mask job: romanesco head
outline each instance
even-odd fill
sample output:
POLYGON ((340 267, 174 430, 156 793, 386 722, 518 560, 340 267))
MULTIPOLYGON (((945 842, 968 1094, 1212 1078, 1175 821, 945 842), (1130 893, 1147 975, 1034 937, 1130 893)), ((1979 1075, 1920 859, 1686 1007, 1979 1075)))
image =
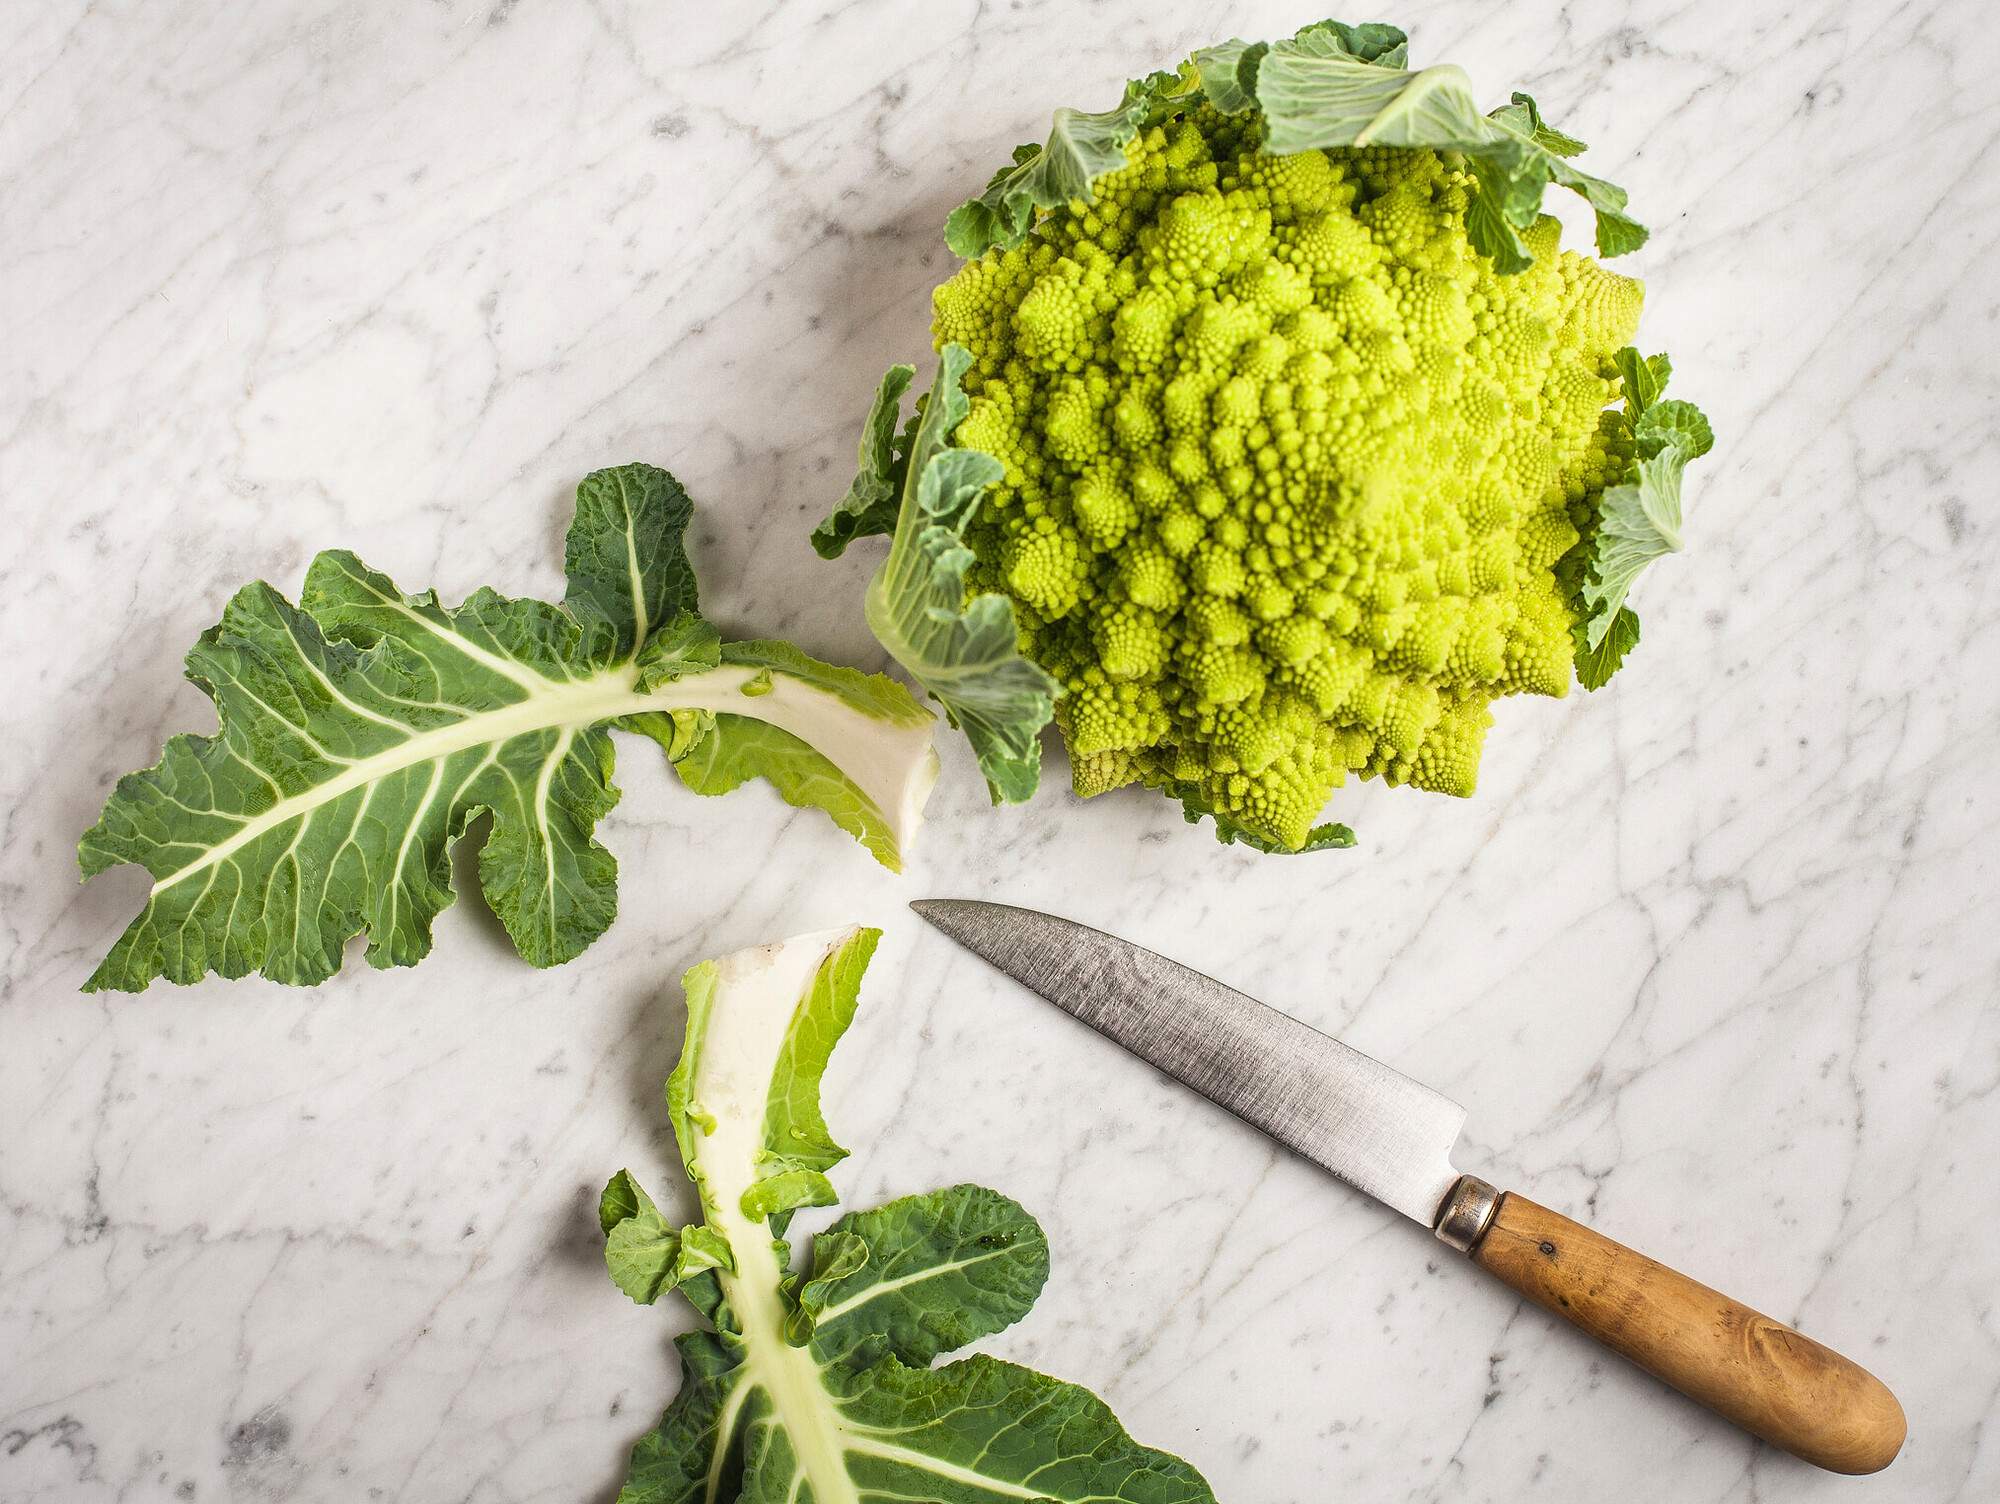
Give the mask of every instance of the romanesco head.
POLYGON ((1511 693, 1563 694, 1571 677, 1575 612, 1552 567, 1578 543, 1577 510, 1624 470, 1614 426, 1598 420, 1620 391, 1612 358, 1635 334, 1642 285, 1557 246, 1557 224, 1546 216, 1522 236, 1536 256, 1526 271, 1503 276, 1467 240, 1474 181, 1460 159, 1428 150, 1375 148, 1266 154, 1260 118, 1193 105, 1132 141, 1124 167, 1097 179, 1091 199, 1048 212, 1020 244, 973 259, 935 292, 935 339, 971 350, 970 409, 955 442, 994 455, 1006 470, 965 532, 977 558, 968 586, 1013 597, 1024 651, 1064 685, 1058 712, 1082 795, 1137 782, 1186 794, 1280 846, 1298 848, 1333 789, 1352 773, 1462 796, 1472 792, 1492 701, 1511 693))
POLYGON ((1597 256, 1615 258, 1646 243, 1623 190, 1574 164, 1585 144, 1553 128, 1526 93, 1482 113, 1460 68, 1410 69, 1408 39, 1397 27, 1326 20, 1270 44, 1228 40, 1129 83, 1111 110, 1059 110, 1046 146, 1026 146, 946 219, 944 241, 966 264, 934 293, 939 374, 916 416, 896 427, 914 368, 892 366, 869 408, 854 481, 812 538, 825 557, 874 532, 895 539, 868 592, 867 616, 886 647, 967 731, 996 801, 1026 798, 1039 770, 1037 734, 1052 715, 1065 735, 1079 795, 1142 783, 1183 801, 1190 821, 1212 815, 1218 839, 1289 851, 1352 845, 1351 831, 1312 820, 1348 774, 1470 795, 1495 699, 1605 685, 1641 636, 1628 596, 1641 571, 1681 547, 1683 472, 1715 439, 1694 403, 1664 396, 1672 362, 1633 347, 1643 287, 1561 244, 1561 226, 1538 210, 1545 188, 1564 188, 1588 203, 1597 256))
POLYGON ((1578 539, 1569 508, 1616 471, 1597 417, 1619 393, 1613 354, 1633 339, 1641 285, 1576 254, 1554 254, 1554 219, 1529 232, 1548 252, 1518 276, 1502 276, 1465 240, 1469 176, 1437 152, 1377 148, 1269 156, 1254 139, 1254 122, 1201 106, 1133 141, 1124 169, 1097 180, 1092 201, 1047 214, 1020 247, 989 251, 936 290, 936 338, 972 349, 972 409, 957 438, 1007 467, 967 534, 978 558, 971 586, 1005 592, 1021 605, 1022 648, 1069 690, 1058 711, 1082 795, 1134 782, 1195 789, 1207 805, 1284 846, 1300 845, 1327 797, 1351 772, 1453 794, 1472 793, 1491 702, 1507 694, 1562 694, 1569 684, 1573 618, 1551 569, 1578 539))

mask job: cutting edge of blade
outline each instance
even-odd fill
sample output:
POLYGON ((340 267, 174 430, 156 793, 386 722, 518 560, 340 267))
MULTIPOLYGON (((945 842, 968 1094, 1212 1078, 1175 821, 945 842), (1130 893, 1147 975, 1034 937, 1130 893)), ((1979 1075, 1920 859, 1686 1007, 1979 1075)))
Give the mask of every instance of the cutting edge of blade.
POLYGON ((1046 911, 976 899, 922 899, 909 902, 913 912, 1007 977, 1050 1002, 1136 1058, 1390 1209, 1430 1227, 1460 1174, 1452 1161, 1467 1110, 1430 1086, 1292 1016, 1169 957, 1107 931, 1046 911), (1185 1057, 1118 1025, 1088 1001, 1121 972, 1128 982, 1150 972, 1145 1005, 1157 1009, 1161 996, 1206 1012, 1216 1050, 1228 1049, 1228 1034, 1250 1032, 1249 1020, 1268 1019, 1298 1033, 1319 1061, 1325 1112, 1270 1114, 1199 1078, 1185 1057), (1039 930, 1049 951, 1029 943, 1039 930))
POLYGON ((1453 1103, 1458 1121, 1441 1149, 1434 1138, 1428 1152, 1409 1154, 1402 1163, 1391 1166, 1377 1162, 1367 1171, 1356 1169, 1351 1152, 1320 1153, 1274 1134, 1268 1135, 1292 1149, 1308 1162, 1389 1209, 1426 1227, 1435 1227, 1452 1190, 1464 1173, 1455 1163, 1457 1140, 1467 1114, 1453 1103))

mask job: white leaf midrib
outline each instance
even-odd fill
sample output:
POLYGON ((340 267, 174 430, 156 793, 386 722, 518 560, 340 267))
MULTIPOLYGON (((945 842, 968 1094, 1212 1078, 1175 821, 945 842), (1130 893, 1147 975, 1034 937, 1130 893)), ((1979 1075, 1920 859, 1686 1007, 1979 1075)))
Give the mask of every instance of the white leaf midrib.
POLYGON ((823 1308, 815 1316, 815 1326, 824 1326, 866 1305, 880 1296, 997 1258, 1004 1257, 1015 1250, 1013 1245, 1006 1245, 969 1257, 940 1262, 909 1274, 879 1281, 845 1300, 823 1308))
MULTIPOLYGON (((779 1084, 773 1078, 791 1027, 823 960, 851 938, 851 930, 797 938, 723 959, 699 1052, 690 1112, 695 1128, 690 1168, 702 1190, 707 1219, 729 1246, 734 1267, 717 1274, 742 1339, 745 1381, 763 1391, 791 1444, 794 1464, 811 1488, 815 1504, 861 1504, 861 1495, 843 1460, 852 1437, 825 1387, 821 1370, 808 1348, 792 1346, 784 1336, 787 1312, 780 1292, 784 1275, 768 1225, 743 1213, 743 1197, 756 1185, 766 1103, 779 1084)), ((718 1433, 718 1448, 728 1445, 729 1434, 718 1433)))
MULTIPOLYGON (((723 959, 699 1049, 689 1108, 695 1128, 690 1169, 702 1190, 704 1215, 729 1246, 734 1267, 716 1273, 742 1342, 741 1389, 761 1389, 792 1447, 794 1498, 803 1480, 816 1504, 864 1504, 848 1463, 849 1456, 867 1456, 1023 1501, 1051 1499, 1050 1494, 902 1444, 890 1435, 853 1422, 841 1411, 809 1346, 793 1346, 787 1339, 779 1247, 764 1220, 744 1214, 743 1199, 757 1184, 768 1100, 785 1085, 776 1079, 777 1062, 822 963, 851 941, 852 930, 804 936, 723 959)), ((715 1434, 718 1456, 731 1444, 732 1431, 724 1427, 715 1434)))
MULTIPOLYGON (((638 666, 629 661, 588 678, 564 682, 547 680, 517 701, 415 734, 374 754, 349 761, 333 776, 271 804, 187 863, 154 881, 154 897, 223 861, 270 832, 311 814, 358 788, 481 745, 502 745, 528 735, 556 731, 562 752, 579 732, 631 714, 685 710, 724 712, 767 721, 813 744, 884 816, 895 822, 899 840, 905 834, 896 799, 880 797, 895 784, 894 769, 852 768, 827 748, 840 743, 842 722, 869 717, 837 697, 781 675, 770 691, 752 696, 741 692, 762 670, 730 664, 678 678, 650 691, 638 689, 638 666)), ((216 810, 202 813, 236 819, 230 811, 216 810)), ((928 741, 928 727, 910 732, 928 741)))
POLYGON ((544 685, 563 683, 509 657, 497 654, 481 646, 456 629, 448 630, 398 596, 383 591, 370 580, 348 568, 344 560, 336 565, 345 577, 386 607, 394 611, 457 652, 518 685, 532 697, 544 685))

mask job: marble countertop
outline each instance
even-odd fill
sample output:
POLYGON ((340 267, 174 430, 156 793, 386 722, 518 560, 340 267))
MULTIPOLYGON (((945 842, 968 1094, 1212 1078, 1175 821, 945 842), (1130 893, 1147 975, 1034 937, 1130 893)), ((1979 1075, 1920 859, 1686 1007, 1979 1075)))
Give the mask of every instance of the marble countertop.
POLYGON ((0 1500, 602 1500, 674 1385, 668 1312, 632 1306, 603 1274, 591 1200, 614 1168, 674 1184, 659 1091, 679 1042, 678 973, 702 956, 853 918, 888 934, 828 1091, 850 1205, 965 1178, 1007 1189, 1047 1223, 1055 1273, 1033 1316, 989 1348, 1100 1389, 1138 1436, 1189 1456, 1228 1501, 1801 1500, 1985 1501, 2000 1495, 2000 1243, 1992 1235, 2000 1129, 2000 796, 1990 767, 2000 727, 1993 172, 2000 42, 1973 5, 1404 6, 1419 59, 1468 62, 1485 97, 1527 86, 1651 223, 1647 331, 1723 437, 1693 481, 1687 550, 1644 582, 1645 645, 1609 692, 1504 705, 1471 803, 1367 786, 1338 796, 1362 849, 1281 863, 1218 847, 1147 795, 1077 806, 1055 777, 1030 807, 991 812, 965 749, 950 744, 923 847, 905 880, 761 790, 695 800, 634 742, 604 839, 623 864, 622 919, 575 965, 534 972, 470 903, 446 914, 429 963, 296 992, 255 980, 124 998, 76 992, 144 890, 130 868, 77 887, 70 849, 115 778, 209 715, 178 659, 240 581, 295 587, 312 550, 344 544, 412 586, 552 590, 570 489, 588 468, 643 457, 675 468, 702 506, 692 540, 713 617, 877 664, 857 607, 873 550, 819 565, 803 535, 848 478, 856 422, 885 363, 921 351, 945 210, 1058 104, 1108 102, 1126 73, 1222 34, 1278 35, 1313 15, 1278 4, 843 3, 655 8, 633 2, 110 7, 56 0, 0 17, 0 506, 0 820, 0 1500), (1842 1485, 1721 1425, 1517 1302, 1422 1234, 1168 1085, 922 929, 901 905, 920 894, 990 895, 1073 914, 1169 951, 1347 1038, 1468 1104, 1467 1163, 1683 1267, 1871 1364, 1906 1400, 1912 1435, 1892 1472, 1842 1485))

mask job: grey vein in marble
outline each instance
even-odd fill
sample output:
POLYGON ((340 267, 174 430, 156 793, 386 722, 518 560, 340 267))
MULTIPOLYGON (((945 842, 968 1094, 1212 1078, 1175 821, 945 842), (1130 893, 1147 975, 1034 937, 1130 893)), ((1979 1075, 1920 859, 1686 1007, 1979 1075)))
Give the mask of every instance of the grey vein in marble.
POLYGON ((635 457, 671 465, 703 506, 692 541, 713 616, 876 663, 857 605, 872 553, 821 565, 803 535, 845 483, 856 424, 882 366, 921 349, 943 213, 1059 103, 1108 104, 1126 73, 1227 32, 1272 36, 1312 16, 1282 5, 840 4, 99 6, 54 0, 0 14, 0 498, 0 695, 0 1501, 603 1499, 674 1384, 664 1315, 626 1302, 601 1271, 590 1199, 612 1168, 673 1184, 658 1095, 680 1028, 674 976, 702 955, 854 918, 889 926, 860 1020, 828 1087, 849 1204, 966 1178, 1004 1187, 1048 1224, 1056 1272, 1034 1314, 990 1347, 1100 1388, 1141 1438, 1185 1452, 1230 1500, 1505 1501, 1531 1497, 1785 1504, 1837 1485, 1725 1428, 1517 1304, 1408 1227, 1138 1067, 912 921, 905 897, 950 892, 1036 904, 1129 934, 1346 1037, 1470 1105, 1468 1159, 1868 1361, 1910 1409, 1907 1455, 1856 1497, 1979 1504, 2000 1494, 2000 1248, 1990 1234, 2000 1136, 2000 799, 1989 766, 2000 725, 1995 327, 2000 38, 1974 5, 1404 6, 1419 57, 1466 60, 1485 95, 1527 87, 1653 225, 1646 330, 1722 435, 1691 487, 1687 550, 1642 583, 1645 643, 1611 691, 1502 707, 1474 802, 1364 787, 1339 798, 1364 845, 1292 866, 1217 847, 1149 796, 1072 807, 1056 776, 1034 807, 991 813, 968 756, 951 747, 924 848, 899 883, 828 826, 757 791, 698 801, 637 755, 604 838, 622 862, 624 917, 578 964, 535 974, 469 904, 446 914, 429 964, 295 993, 254 981, 107 999, 74 991, 144 888, 130 870, 76 888, 69 850, 114 778, 208 715, 178 658, 244 579, 294 588, 313 549, 347 545, 401 579, 548 592, 571 487, 591 467, 635 457))

